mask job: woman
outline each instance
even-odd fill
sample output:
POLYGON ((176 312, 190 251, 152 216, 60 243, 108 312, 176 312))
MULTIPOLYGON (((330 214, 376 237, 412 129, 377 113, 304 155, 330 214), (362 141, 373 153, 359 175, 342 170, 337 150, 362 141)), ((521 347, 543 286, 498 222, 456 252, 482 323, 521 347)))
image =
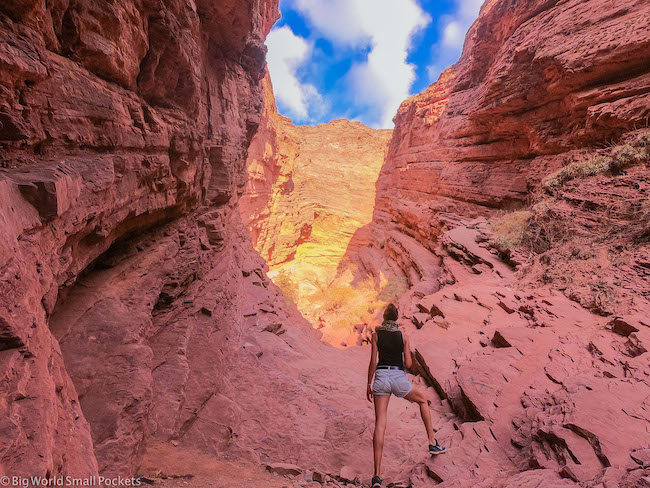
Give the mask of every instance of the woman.
POLYGON ((412 365, 411 353, 408 336, 402 333, 399 325, 396 321, 398 317, 398 311, 394 304, 389 304, 384 313, 384 322, 376 328, 371 340, 372 350, 368 373, 367 396, 369 402, 374 396, 375 418, 375 427, 373 439, 374 463, 374 475, 372 481, 372 487, 381 487, 381 463, 387 418, 387 409, 391 394, 419 404, 421 416, 424 423, 429 441, 429 454, 437 455, 445 452, 446 448, 439 445, 435 438, 428 404, 424 394, 418 389, 413 387, 405 373, 404 368, 410 369, 412 365))

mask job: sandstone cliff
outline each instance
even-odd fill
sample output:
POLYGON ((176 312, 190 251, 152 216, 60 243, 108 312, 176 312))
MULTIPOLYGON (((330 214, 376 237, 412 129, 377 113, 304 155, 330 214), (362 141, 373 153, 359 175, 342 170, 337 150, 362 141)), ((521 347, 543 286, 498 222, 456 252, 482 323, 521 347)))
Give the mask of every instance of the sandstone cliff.
MULTIPOLYGON (((240 207, 255 247, 270 266, 269 276, 284 290, 286 296, 296 304, 304 316, 323 331, 325 340, 337 345, 348 337, 363 314, 356 313, 346 300, 350 290, 360 286, 349 287, 353 275, 340 265, 344 255, 362 244, 356 240, 351 245, 350 240, 358 229, 370 223, 374 207, 376 179, 383 164, 387 147, 392 131, 371 129, 357 122, 337 120, 315 126, 294 126, 291 121, 277 113, 270 80, 266 79, 266 105, 262 124, 252 143, 248 161, 249 183, 240 207)), ((367 315, 368 297, 364 295, 365 304, 357 304, 367 315)))
POLYGON ((648 62, 648 4, 642 1, 609 2, 528 0, 518 1, 490 0, 484 5, 478 22, 470 29, 461 61, 443 73, 439 81, 402 104, 395 118, 396 127, 387 162, 380 176, 376 220, 399 222, 404 228, 410 225, 425 239, 433 237, 436 229, 421 229, 418 222, 434 217, 438 211, 461 209, 485 214, 488 208, 508 208, 525 202, 531 190, 549 173, 581 155, 578 150, 611 143, 630 130, 645 127, 650 113, 648 62))
MULTIPOLYGON (((479 19, 469 31, 461 60, 442 74, 439 81, 402 104, 395 118, 396 126, 386 162, 379 177, 374 225, 360 231, 358 238, 365 242, 374 231, 371 241, 387 243, 389 262, 382 265, 407 276, 413 283, 430 279, 422 272, 431 266, 412 266, 413 260, 404 259, 405 248, 417 254, 416 248, 434 249, 447 213, 487 217, 541 203, 548 195, 542 180, 563 167, 574 168, 595 158, 612 156, 602 149, 615 145, 621 151, 639 149, 629 142, 642 134, 625 134, 648 126, 650 91, 647 56, 649 19, 647 2, 629 1, 625 3, 529 1, 486 1, 479 19), (387 239, 380 230, 394 228, 400 232, 387 239)), ((580 227, 563 229, 565 235, 579 234, 584 237, 583 246, 600 246, 610 238, 612 225, 625 242, 625 227, 645 218, 647 169, 636 165, 630 187, 621 195, 600 200, 592 190, 583 194, 577 185, 566 197, 556 191, 545 205, 558 209, 558 220, 584 223, 596 207, 608 217, 597 219, 599 229, 580 227)), ((631 311, 624 303, 640 291, 647 297, 643 254, 636 243, 628 240, 623 244, 635 271, 626 272, 625 287, 608 291, 617 296, 607 313, 631 311)), ((600 263, 594 255, 590 265, 576 274, 575 283, 566 282, 567 295, 581 296, 581 302, 596 311, 598 299, 583 290, 598 285, 588 276, 590 268, 600 263)), ((376 269, 378 257, 367 249, 365 262, 376 269)))
POLYGON ((445 457, 425 461, 409 475, 414 487, 433 482, 446 486, 642 486, 648 475, 648 464, 637 459, 648 454, 650 367, 648 360, 650 297, 648 282, 650 142, 647 120, 650 115, 649 53, 650 6, 645 2, 489 0, 469 32, 461 59, 424 92, 401 104, 387 158, 379 178, 373 223, 359 230, 353 240, 372 243, 345 257, 370 275, 391 274, 407 280, 410 290, 399 299, 402 326, 412 331, 418 373, 459 420, 446 440, 452 448, 445 457))
POLYGON ((148 434, 179 429, 193 413, 192 401, 181 391, 188 414, 167 410, 164 422, 152 412, 162 380, 153 371, 164 362, 156 348, 162 312, 217 261, 234 276, 242 274, 235 262, 241 227, 234 206, 245 182, 245 153, 260 121, 265 53, 263 40, 278 15, 277 1, 64 1, 11 0, 0 5, 0 235, 0 368, 2 379, 0 410, 0 473, 34 475, 134 474, 148 434), (122 275, 117 282, 95 277, 95 269, 112 269, 133 252, 141 257, 129 262, 137 276, 122 275), (185 222, 169 229, 149 254, 143 232, 185 215, 185 222), (78 285, 85 270, 96 288, 78 285), (129 244, 130 235, 144 242, 129 244))
MULTIPOLYGON (((219 460, 296 463, 338 477, 340 472, 366 473, 373 460, 370 452, 372 412, 358 388, 365 383, 364 356, 357 350, 338 350, 322 344, 321 335, 283 300, 280 290, 266 277, 267 267, 251 245, 237 208, 248 178, 246 163, 248 147, 260 123, 263 109, 264 37, 277 15, 277 1, 170 2, 4 2, 0 8, 0 145, 0 375, 0 476, 131 476, 141 472, 153 477, 193 475, 209 469, 219 460)), ((397 445, 387 447, 387 466, 394 470, 411 458, 406 446, 421 426, 410 421, 397 445)), ((267 487, 266 480, 243 478, 236 485, 267 487)))

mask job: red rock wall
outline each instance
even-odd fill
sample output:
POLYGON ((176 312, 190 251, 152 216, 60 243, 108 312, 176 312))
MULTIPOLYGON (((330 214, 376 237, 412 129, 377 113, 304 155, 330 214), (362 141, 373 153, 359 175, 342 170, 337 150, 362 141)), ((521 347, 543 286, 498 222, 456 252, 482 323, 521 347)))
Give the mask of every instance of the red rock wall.
POLYGON ((644 0, 613 2, 574 0, 563 2, 552 0, 489 0, 468 34, 463 54, 458 63, 443 73, 439 81, 402 104, 395 118, 396 128, 378 185, 376 221, 395 224, 426 242, 435 237, 436 229, 421 223, 436 220, 439 211, 453 211, 469 214, 486 213, 491 208, 507 208, 525 201, 529 192, 544 176, 571 159, 574 150, 615 141, 621 134, 634 128, 645 127, 650 116, 650 36, 650 5, 644 0))
MULTIPOLYGON (((163 429, 161 422, 149 426, 156 397, 153 347, 144 339, 153 332, 152 314, 210 263, 196 260, 199 251, 228 266, 233 247, 244 240, 237 212, 232 212, 246 180, 245 164, 248 147, 260 121, 265 53, 263 40, 277 16, 277 0, 163 1, 11 0, 0 5, 0 341, 0 474, 48 475, 134 474, 148 434, 163 429), (117 242, 109 255, 130 252, 125 238, 182 216, 195 242, 194 253, 162 246, 141 265, 161 272, 144 284, 130 277, 126 286, 114 281, 103 283, 97 303, 84 301, 75 285, 84 270, 97 270, 95 260, 117 242), (190 213, 202 206, 200 219, 190 213), (231 253, 220 253, 229 242, 231 253)), ((171 232, 173 243, 182 248, 184 230, 171 232)), ((112 268, 103 257, 98 267, 112 268)), ((238 321, 237 314, 224 315, 238 321)))
MULTIPOLYGON (((246 183, 246 151, 262 118, 263 38, 277 14, 276 2, 182 2, 6 1, 0 7, 0 412, 0 474, 65 475, 160 473, 176 459, 222 458, 290 462, 331 473, 370 475, 372 410, 363 395, 368 348, 335 349, 321 344, 319 334, 283 303, 279 292, 265 276, 266 268, 248 243, 237 203, 246 183)), ((643 3, 498 1, 488 5, 474 29, 464 58, 443 82, 403 106, 380 186, 375 224, 355 233, 353 247, 375 242, 357 258, 365 273, 388 267, 414 285, 399 306, 414 324, 421 376, 415 379, 437 410, 439 437, 451 447, 445 458, 425 461, 413 445, 426 440, 414 404, 392 404, 395 435, 386 446, 384 466, 391 477, 417 466, 404 476, 425 487, 435 480, 495 486, 571 485, 558 476, 606 484, 647 475, 647 313, 626 326, 589 313, 552 291, 529 292, 503 263, 481 245, 485 222, 468 222, 442 210, 474 214, 524 198, 528 185, 578 147, 618 135, 645 117, 648 7, 643 3), (447 252, 430 253, 442 222, 452 223, 442 243, 447 252), (561 72, 537 68, 550 60, 561 72), (524 182, 512 177, 514 167, 523 170, 524 182), (445 280, 455 288, 435 291, 445 280)), ((288 175, 271 164, 272 181, 254 181, 261 194, 288 175)), ((278 133, 265 125, 257 151, 278 133)))
POLYGON ((599 485, 642 486, 649 466, 636 458, 647 453, 648 415, 630 417, 629 410, 648 412, 648 316, 650 312, 647 263, 650 250, 647 205, 650 188, 650 156, 646 140, 650 107, 650 5, 647 1, 553 0, 488 0, 468 35, 461 59, 426 91, 404 102, 396 115, 394 133, 378 183, 374 223, 358 231, 354 239, 371 244, 347 256, 372 275, 393 273, 408 280, 409 290, 399 299, 400 323, 409 333, 419 375, 458 419, 439 428, 436 435, 451 449, 412 471, 411 486, 497 486, 510 487, 599 485), (538 251, 522 246, 519 258, 505 263, 488 218, 518 208, 520 214, 547 215, 535 231, 548 236, 548 249, 538 251), (539 182, 568 162, 588 162, 591 154, 608 155, 619 148, 635 154, 635 165, 577 177, 552 193, 539 182))
POLYGON ((244 222, 248 228, 252 242, 262 257, 272 264, 284 262, 295 252, 300 235, 300 229, 306 218, 300 218, 299 207, 287 205, 295 188, 293 178, 294 162, 299 155, 301 142, 294 131, 292 122, 278 113, 270 77, 267 73, 264 85, 264 109, 260 127, 250 146, 247 163, 248 179, 246 191, 242 198, 240 208, 244 222), (285 233, 281 228, 286 221, 285 233))
POLYGON ((321 327, 326 339, 338 345, 356 323, 359 317, 348 317, 340 303, 325 303, 334 299, 328 292, 332 290, 335 279, 339 277, 337 287, 348 287, 351 277, 341 278, 344 271, 341 262, 346 252, 353 252, 350 244, 357 247, 362 244, 357 240, 351 243, 351 239, 358 229, 371 221, 374 208, 376 179, 383 164, 392 131, 372 129, 360 123, 343 119, 313 126, 296 126, 288 119, 277 113, 271 83, 267 78, 263 121, 250 149, 248 163, 249 182, 240 206, 243 220, 248 228, 255 248, 270 266, 269 276, 282 287, 308 320, 321 327), (332 331, 331 327, 333 317, 345 323, 344 330, 332 331), (335 304, 338 310, 329 310, 335 304))
POLYGON ((383 164, 388 141, 393 133, 389 130, 373 130, 359 123, 342 119, 315 126, 294 126, 289 119, 278 114, 270 81, 267 77, 263 122, 251 145, 247 162, 249 177, 248 186, 240 207, 249 227, 254 246, 271 266, 281 264, 292 260, 300 244, 311 241, 304 228, 313 228, 318 216, 338 218, 340 223, 328 229, 324 224, 322 230, 331 233, 330 249, 345 245, 354 229, 367 220, 373 209, 375 183, 379 168, 383 164))

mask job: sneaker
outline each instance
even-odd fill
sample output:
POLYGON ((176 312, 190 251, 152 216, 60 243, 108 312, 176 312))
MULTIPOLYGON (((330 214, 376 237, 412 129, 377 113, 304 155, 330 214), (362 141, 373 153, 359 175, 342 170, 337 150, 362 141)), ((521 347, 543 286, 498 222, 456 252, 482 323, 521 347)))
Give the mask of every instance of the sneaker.
POLYGON ((374 476, 372 479, 371 484, 372 488, 380 488, 382 483, 382 479, 378 476, 374 476))
POLYGON ((440 445, 436 439, 435 445, 431 444, 429 446, 429 453, 432 455, 438 455, 446 452, 446 448, 445 447, 440 445))

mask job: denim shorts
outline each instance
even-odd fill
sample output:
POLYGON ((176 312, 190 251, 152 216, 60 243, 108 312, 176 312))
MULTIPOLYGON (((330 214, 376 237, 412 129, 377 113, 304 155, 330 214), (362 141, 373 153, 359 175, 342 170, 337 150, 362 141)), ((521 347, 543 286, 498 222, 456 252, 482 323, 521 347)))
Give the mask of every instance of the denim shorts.
POLYGON ((389 395, 393 394, 397 397, 401 398, 409 394, 412 389, 412 385, 404 371, 399 369, 377 369, 375 375, 372 391, 374 395, 389 395))

